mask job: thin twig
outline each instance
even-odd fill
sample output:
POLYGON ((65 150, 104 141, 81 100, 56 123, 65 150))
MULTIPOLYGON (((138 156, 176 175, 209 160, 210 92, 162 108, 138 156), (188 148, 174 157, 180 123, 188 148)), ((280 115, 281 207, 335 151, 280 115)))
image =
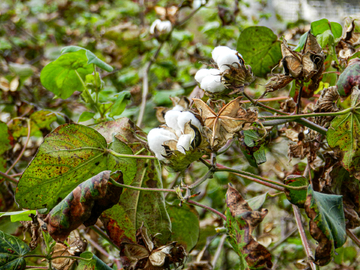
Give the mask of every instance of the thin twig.
POLYGON ((203 205, 195 201, 189 200, 185 201, 190 204, 192 204, 208 210, 212 212, 220 217, 224 220, 226 221, 226 216, 218 211, 208 206, 204 205, 203 205))
POLYGON ((83 237, 96 249, 102 254, 107 257, 110 261, 114 261, 119 269, 122 267, 120 261, 113 256, 111 255, 105 250, 97 243, 89 237, 87 235, 83 234, 83 237))
POLYGON ((223 246, 225 242, 227 235, 225 234, 221 236, 219 244, 217 248, 216 252, 212 261, 212 266, 215 268, 216 263, 218 259, 220 256, 222 249, 223 251, 223 246))
MULTIPOLYGON (((114 185, 120 187, 127 188, 140 191, 160 192, 169 192, 176 193, 177 191, 173 189, 154 188, 150 188, 138 187, 122 184, 117 182, 111 178, 108 180, 114 185)), ((182 188, 181 191, 183 191, 182 188)))
POLYGON ((137 122, 137 126, 141 127, 145 111, 148 92, 149 92, 149 80, 148 80, 150 68, 157 58, 162 48, 166 41, 170 40, 170 38, 174 29, 182 25, 183 24, 193 16, 203 5, 199 5, 201 6, 199 7, 192 12, 185 18, 182 21, 175 23, 171 30, 166 37, 160 44, 152 58, 149 61, 144 73, 143 78, 142 100, 140 106, 140 110, 137 122))
POLYGON ((271 249, 269 249, 270 254, 273 251, 279 246, 283 243, 290 237, 297 232, 298 232, 298 228, 297 227, 295 228, 291 231, 282 239, 274 244, 274 247, 273 245, 271 249))
MULTIPOLYGON (((4 177, 5 178, 11 182, 15 184, 18 184, 18 180, 8 175, 7 174, 0 171, 0 176, 4 177)), ((1 178, 0 183, 2 183, 3 179, 2 180, 1 178)))
POLYGON ((30 119, 27 119, 27 123, 28 131, 27 138, 23 147, 19 155, 15 161, 6 172, 7 175, 19 161, 23 155, 25 151, 29 141, 31 133, 31 128, 30 119))
POLYGON ((312 270, 316 270, 316 266, 314 262, 313 261, 313 256, 308 243, 305 232, 304 227, 301 220, 301 216, 299 208, 295 205, 292 205, 295 218, 299 232, 302 243, 310 265, 312 270))
POLYGON ((353 241, 359 248, 360 246, 360 241, 353 232, 348 229, 346 229, 346 232, 347 234, 353 241))

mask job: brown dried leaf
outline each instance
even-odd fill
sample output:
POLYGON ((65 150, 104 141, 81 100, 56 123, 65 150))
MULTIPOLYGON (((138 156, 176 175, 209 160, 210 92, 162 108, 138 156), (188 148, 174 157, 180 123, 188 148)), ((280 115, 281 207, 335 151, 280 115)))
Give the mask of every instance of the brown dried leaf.
POLYGON ((200 99, 193 99, 195 105, 206 127, 211 130, 211 138, 210 143, 212 147, 220 148, 228 139, 232 138, 234 134, 242 129, 245 123, 251 123, 257 121, 257 113, 253 111, 242 109, 240 102, 241 96, 224 105, 217 113, 204 102, 200 99))
MULTIPOLYGON (((314 112, 335 112, 339 111, 338 106, 337 108, 336 103, 339 98, 340 97, 336 86, 331 86, 331 87, 323 89, 318 100, 315 105, 314 110, 314 112)), ((326 127, 330 126, 330 123, 334 116, 325 116, 321 117, 315 117, 315 123, 320 125, 326 127)))
POLYGON ((226 225, 229 231, 230 241, 235 250, 240 256, 245 255, 245 260, 250 268, 268 269, 272 268, 271 255, 267 249, 253 239, 251 233, 256 226, 261 222, 268 212, 267 209, 262 209, 261 212, 252 210, 248 204, 237 190, 230 184, 229 185, 226 195, 227 213, 226 211, 227 223, 226 225))
POLYGON ((272 92, 282 88, 289 84, 293 79, 293 78, 287 75, 283 74, 276 74, 265 84, 266 92, 272 92))
POLYGON ((302 72, 303 66, 301 59, 301 54, 290 49, 287 44, 286 40, 284 39, 282 44, 281 45, 282 57, 283 55, 282 63, 285 72, 285 76, 289 76, 293 78, 297 78, 300 76, 302 72))

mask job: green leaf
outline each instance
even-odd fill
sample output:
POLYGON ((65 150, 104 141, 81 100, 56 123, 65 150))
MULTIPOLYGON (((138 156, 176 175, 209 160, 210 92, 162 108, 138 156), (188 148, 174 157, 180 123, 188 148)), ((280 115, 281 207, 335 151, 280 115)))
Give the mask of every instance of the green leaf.
POLYGON ((303 48, 305 45, 307 39, 308 31, 302 35, 301 36, 299 42, 299 43, 294 49, 294 51, 300 52, 303 48))
POLYGON ((24 79, 33 75, 34 72, 31 66, 32 65, 27 64, 9 63, 9 67, 11 71, 21 78, 24 79))
POLYGON ((180 208, 175 202, 171 205, 167 204, 167 210, 169 214, 171 222, 172 228, 172 235, 171 240, 176 242, 180 244, 185 248, 188 253, 194 248, 198 241, 199 237, 200 230, 199 223, 199 215, 194 207, 187 205, 183 205, 180 208))
POLYGON ((260 210, 265 202, 269 195, 267 191, 266 193, 252 198, 248 200, 247 201, 247 202, 250 207, 251 208, 255 210, 260 210))
POLYGON ((96 270, 111 270, 113 269, 108 266, 101 260, 95 255, 89 251, 86 251, 80 254, 81 259, 82 258, 87 259, 89 260, 78 260, 78 265, 76 268, 76 270, 90 270, 88 269, 96 270))
POLYGON ((259 77, 264 77, 271 71, 273 67, 277 65, 282 58, 281 47, 281 43, 271 29, 263 26, 252 26, 254 27, 249 27, 242 31, 238 40, 237 45, 237 51, 241 54, 246 62, 251 66, 254 74, 259 77))
MULTIPOLYGON (((301 208, 304 208, 304 204, 306 200, 307 191, 306 189, 302 190, 287 189, 286 187, 285 192, 287 198, 291 203, 296 205, 301 208)), ((304 186, 308 185, 308 182, 306 178, 302 176, 296 175, 289 175, 285 180, 285 184, 291 186, 304 186)))
POLYGON ((333 34, 335 39, 339 39, 342 35, 342 30, 343 32, 342 28, 341 24, 340 24, 336 22, 330 22, 331 30, 333 34))
MULTIPOLYGON (((334 195, 326 194, 314 191, 310 184, 307 193, 307 197, 305 207, 306 212, 309 217, 332 243, 334 248, 338 248, 342 246, 346 241, 347 234, 346 233, 346 229, 343 205, 342 195, 334 195)), ((334 249, 332 249, 331 254, 334 254, 334 249)))
POLYGON ((259 149, 253 153, 253 155, 256 161, 257 165, 259 165, 266 162, 266 156, 265 149, 264 145, 261 145, 259 149))
POLYGON ((244 136, 244 141, 246 145, 246 146, 250 147, 254 147, 255 145, 255 141, 256 141, 261 138, 255 130, 243 130, 244 136))
POLYGON ((88 50, 84 48, 76 46, 67 46, 69 47, 64 47, 61 51, 62 54, 76 52, 82 50, 86 52, 86 56, 88 60, 87 64, 94 64, 100 68, 104 70, 109 72, 113 71, 113 68, 109 65, 104 62, 98 58, 95 54, 88 50))
POLYGON ((10 139, 11 138, 10 134, 8 130, 8 126, 4 123, 0 121, 0 155, 1 155, 5 152, 11 148, 10 139))
POLYGON ((52 92, 59 97, 63 99, 66 99, 72 95, 76 91, 82 91, 84 88, 83 82, 80 80, 84 80, 86 75, 93 72, 93 67, 90 63, 89 65, 85 50, 79 50, 79 51, 71 53, 64 54, 54 61, 45 66, 42 70, 40 75, 40 79, 43 86, 48 90, 52 92), (81 78, 78 77, 77 72, 81 78))
POLYGON ((123 91, 121 92, 120 92, 115 102, 111 108, 109 115, 109 117, 111 117, 121 115, 121 114, 125 109, 126 106, 130 100, 131 96, 130 92, 128 91, 123 91))
MULTIPOLYGON (((107 150, 107 144, 104 137, 98 132, 92 128, 76 124, 66 124, 60 126, 47 136, 38 151, 36 155, 23 174, 18 185, 16 195, 16 200, 21 207, 31 209, 48 208, 48 210, 52 209, 56 204, 64 198, 77 186, 82 182, 105 170, 109 170, 114 171, 119 170, 123 171, 125 183, 130 183, 137 170, 136 160, 129 158, 117 158, 109 154, 107 150)), ((132 150, 123 143, 119 143, 115 141, 110 148, 120 153, 133 154, 132 150)))
POLYGON ((331 30, 330 27, 329 21, 328 20, 324 18, 325 19, 322 19, 315 21, 311 23, 311 31, 314 36, 320 35, 321 34, 328 30, 331 30))
POLYGON ((13 236, 0 231, 0 269, 5 270, 20 270, 25 269, 26 265, 25 258, 24 260, 23 256, 30 252, 30 248, 24 242, 17 238, 13 236))
POLYGON ((29 217, 29 214, 33 214, 36 215, 36 211, 34 210, 23 210, 23 211, 5 212, 0 212, 0 217, 6 216, 10 216, 10 218, 11 222, 24 221, 29 221, 33 220, 29 217))
POLYGON ((79 118, 78 122, 82 122, 87 121, 93 118, 95 114, 96 113, 90 112, 86 112, 86 111, 82 113, 79 118))
MULTIPOLYGON (((359 171, 360 167, 360 149, 358 143, 360 139, 360 108, 359 106, 350 111, 346 114, 337 116, 331 121, 330 127, 327 132, 327 140, 330 147, 334 148, 338 147, 342 151, 344 155, 342 160, 342 164, 347 171, 358 179, 359 179, 360 175, 359 171)), ((351 99, 353 103, 352 106, 359 100, 360 90, 354 90, 351 99)))
POLYGON ((331 45, 335 43, 334 37, 330 29, 328 30, 327 30, 321 34, 317 36, 317 40, 319 44, 322 48, 324 48, 328 45, 331 45))

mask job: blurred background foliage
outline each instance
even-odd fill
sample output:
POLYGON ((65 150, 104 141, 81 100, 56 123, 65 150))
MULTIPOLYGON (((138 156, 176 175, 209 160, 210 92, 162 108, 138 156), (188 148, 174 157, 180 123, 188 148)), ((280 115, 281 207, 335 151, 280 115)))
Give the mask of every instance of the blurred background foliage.
MULTIPOLYGON (((32 127, 31 138, 24 155, 12 170, 13 177, 18 177, 33 157, 44 136, 57 126, 66 122, 77 122, 81 113, 91 109, 80 97, 80 90, 66 100, 56 98, 40 84, 40 72, 44 66, 58 57, 62 47, 72 45, 81 46, 91 51, 104 61, 114 67, 113 72, 101 72, 106 87, 100 94, 100 102, 114 102, 121 91, 131 91, 131 101, 120 117, 126 116, 136 122, 142 97, 142 81, 146 63, 152 59, 160 44, 158 40, 149 34, 150 23, 159 18, 172 20, 172 9, 180 5, 180 1, 150 0, 105 0, 101 1, 89 0, 31 0, 27 1, 1 0, 0 8, 0 120, 5 123, 19 121, 9 127, 13 135, 12 149, 7 150, 6 160, 0 170, 6 172, 19 154, 27 137, 27 123, 22 119, 34 117, 40 123, 38 128, 32 127), (53 112, 51 118, 43 119, 33 114, 44 109, 53 112)), ((196 85, 194 78, 196 71, 211 62, 211 52, 216 45, 226 45, 235 49, 239 34, 246 27, 259 24, 266 25, 271 21, 278 36, 287 35, 287 39, 297 44, 299 37, 309 29, 309 22, 300 16, 296 21, 288 22, 278 14, 269 12, 267 0, 257 0, 250 4, 246 1, 214 0, 206 4, 186 23, 174 30, 169 40, 164 45, 149 72, 149 92, 142 127, 146 131, 159 125, 155 115, 155 106, 171 106, 170 96, 188 96, 196 85)), ((284 194, 278 195, 272 190, 264 205, 270 212, 254 234, 257 240, 267 247, 273 255, 274 269, 305 269, 304 262, 305 254, 296 227, 291 206, 284 194)), ((227 166, 248 171, 273 179, 283 180, 287 173, 295 174, 304 170, 305 161, 295 159, 289 162, 287 155, 288 139, 279 137, 267 145, 267 163, 256 168, 249 165, 238 145, 234 145, 226 154, 219 157, 218 161, 227 166)), ((249 181, 226 173, 218 173, 199 188, 201 202, 221 212, 225 210, 225 194, 229 181, 248 199, 265 194, 269 189, 249 181)), ((221 220, 203 209, 199 208, 201 229, 199 241, 188 259, 188 269, 200 269, 200 262, 212 260, 222 236, 214 229, 223 225, 221 220)), ((327 269, 359 269, 358 249, 349 239, 344 247, 340 248, 335 259, 327 269)), ((226 241, 214 269, 238 269, 238 258, 226 241)), ((9 183, 5 185, 1 178, 0 212, 17 210, 12 194, 15 187, 9 183)), ((203 165, 195 163, 185 172, 184 183, 191 183, 208 171, 203 165)), ((1 218, 0 229, 21 237, 21 223, 9 223, 8 218, 1 218)), ((187 17, 202 2, 194 0, 183 3, 178 20, 187 17)), ((179 174, 163 170, 164 188, 179 184, 179 174)), ((264 90, 265 80, 259 78, 246 90, 259 97, 264 90)), ((101 240, 94 232, 86 232, 113 256, 119 256, 105 240, 101 240)), ((279 108, 279 102, 272 102, 268 105, 279 108)), ((167 198, 170 202, 176 198, 170 194, 167 198)), ((97 253, 106 262, 110 261, 102 255, 97 253)), ((92 252, 97 251, 89 245, 92 252)))

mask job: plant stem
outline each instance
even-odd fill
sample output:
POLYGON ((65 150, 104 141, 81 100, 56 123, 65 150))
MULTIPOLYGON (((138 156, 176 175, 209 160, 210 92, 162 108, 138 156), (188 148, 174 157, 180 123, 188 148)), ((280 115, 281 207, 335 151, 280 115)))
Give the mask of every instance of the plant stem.
MULTIPOLYGON (((127 188, 140 191, 160 192, 171 192, 176 193, 176 190, 172 189, 154 188, 150 188, 136 187, 119 183, 114 180, 111 178, 108 180, 114 185, 120 187, 127 188)), ((181 191, 183 191, 182 188, 181 191)))
POLYGON ((188 187, 189 189, 193 189, 199 186, 200 185, 209 178, 211 178, 214 172, 214 169, 210 169, 204 176, 199 179, 189 186, 188 187))
POLYGON ((149 61, 146 67, 143 78, 143 83, 142 100, 141 102, 139 116, 136 125, 140 127, 142 123, 145 111, 148 92, 149 92, 149 80, 148 80, 150 68, 157 58, 165 42, 169 40, 171 36, 174 29, 182 25, 183 24, 193 16, 203 5, 199 5, 201 6, 189 14, 189 16, 188 16, 181 21, 175 24, 174 25, 171 30, 168 34, 166 38, 159 44, 159 46, 153 56, 149 61))
MULTIPOLYGON (((8 175, 7 174, 0 171, 0 176, 4 177, 5 178, 11 182, 15 184, 18 184, 18 180, 8 175)), ((2 178, 0 181, 1 184, 2 180, 2 178)))
POLYGON ((114 151, 110 149, 107 149, 106 151, 116 157, 130 158, 141 159, 154 159, 152 160, 158 159, 154 156, 140 155, 133 155, 121 154, 114 151))
POLYGON ((299 232, 302 243, 306 254, 308 259, 308 263, 310 264, 312 270, 316 270, 316 266, 314 262, 312 261, 314 260, 307 240, 303 224, 302 224, 300 211, 298 207, 296 205, 292 205, 293 210, 295 218, 299 232))
POLYGON ((298 232, 298 228, 297 227, 295 228, 291 231, 282 239, 272 246, 270 250, 269 248, 269 252, 271 253, 273 251, 279 246, 283 243, 290 237, 297 232, 298 232))
POLYGON ((201 204, 195 201, 189 200, 185 201, 190 204, 192 204, 205 209, 210 211, 222 218, 222 219, 226 221, 226 216, 218 211, 208 206, 204 205, 201 204))
POLYGON ((360 241, 353 232, 348 229, 346 229, 346 232, 347 234, 353 241, 359 248, 360 246, 360 241))
POLYGON ((225 234, 221 236, 219 244, 217 248, 216 252, 212 261, 212 266, 215 268, 216 263, 218 259, 220 256, 222 249, 223 251, 223 246, 225 242, 227 235, 225 234))
POLYGON ((108 241, 113 247, 120 251, 120 248, 114 243, 112 239, 110 239, 106 233, 96 225, 90 226, 91 230, 92 229, 102 237, 108 241))
POLYGON ((30 119, 26 119, 27 121, 27 125, 28 129, 27 138, 25 143, 19 155, 15 161, 9 168, 5 173, 8 174, 19 161, 23 155, 25 151, 29 141, 31 133, 31 126, 30 119))
POLYGON ((44 266, 45 267, 37 266, 29 266, 31 265, 27 266, 26 265, 25 269, 48 269, 48 267, 44 266))
POLYGON ((264 184, 264 182, 268 183, 272 185, 277 185, 275 186, 270 186, 280 191, 284 191, 285 188, 289 189, 298 190, 302 190, 307 189, 307 186, 291 186, 277 182, 271 180, 263 177, 257 176, 248 172, 229 168, 225 166, 218 164, 219 168, 216 169, 216 172, 220 171, 229 172, 236 174, 242 177, 253 181, 258 180, 255 182, 262 181, 259 183, 264 184))
POLYGON ((287 119, 291 120, 300 119, 306 117, 310 117, 329 116, 334 116, 346 114, 350 112, 356 108, 351 107, 344 110, 337 112, 312 113, 306 114, 289 115, 283 116, 264 116, 260 118, 267 119, 287 119))

